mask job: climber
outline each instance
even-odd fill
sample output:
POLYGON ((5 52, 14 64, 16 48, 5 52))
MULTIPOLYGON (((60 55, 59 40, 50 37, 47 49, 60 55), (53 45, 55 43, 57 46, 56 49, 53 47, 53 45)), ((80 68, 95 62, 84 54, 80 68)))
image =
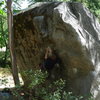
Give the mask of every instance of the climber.
POLYGON ((42 65, 42 69, 45 69, 48 73, 49 74, 48 77, 52 76, 51 75, 52 70, 55 66, 56 64, 60 64, 61 61, 60 60, 56 53, 57 52, 54 52, 49 46, 47 49, 46 47, 46 52, 44 58, 43 64, 42 65))

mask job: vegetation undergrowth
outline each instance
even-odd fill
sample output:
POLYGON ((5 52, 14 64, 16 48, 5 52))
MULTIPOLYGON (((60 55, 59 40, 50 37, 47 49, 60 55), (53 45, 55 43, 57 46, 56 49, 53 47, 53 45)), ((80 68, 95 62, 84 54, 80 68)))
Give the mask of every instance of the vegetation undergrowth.
MULTIPOLYGON (((66 81, 61 79, 54 81, 50 82, 50 80, 48 80, 48 73, 46 72, 42 72, 41 70, 37 70, 33 71, 31 70, 27 70, 29 71, 25 71, 22 73, 24 76, 28 76, 29 80, 29 85, 28 83, 27 89, 23 88, 19 86, 16 86, 16 88, 13 92, 14 95, 16 96, 20 96, 20 100, 84 100, 83 96, 76 96, 72 94, 74 93, 70 92, 67 92, 65 88, 66 82, 66 81)), ((91 94, 90 96, 88 96, 87 100, 94 100, 91 94)))

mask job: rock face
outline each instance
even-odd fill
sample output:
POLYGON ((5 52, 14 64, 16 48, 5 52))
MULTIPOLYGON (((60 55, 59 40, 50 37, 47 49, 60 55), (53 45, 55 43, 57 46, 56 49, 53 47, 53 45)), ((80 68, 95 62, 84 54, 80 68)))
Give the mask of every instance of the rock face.
MULTIPOLYGON (((97 100, 99 100, 100 88, 100 77, 99 79, 100 73, 100 25, 94 15, 90 13, 90 11, 81 4, 79 3, 72 3, 52 2, 50 3, 38 3, 34 4, 31 8, 18 14, 14 15, 14 31, 15 47, 17 62, 17 64, 20 69, 20 70, 33 69, 38 68, 38 66, 41 62, 43 58, 45 52, 45 48, 49 46, 55 49, 59 56, 62 61, 62 65, 60 66, 62 70, 58 74, 60 75, 55 75, 55 77, 62 75, 62 78, 66 80, 67 82, 68 91, 70 90, 78 94, 82 94, 83 95, 87 94, 91 91, 96 99, 97 100)), ((56 74, 56 69, 55 72, 56 74)))

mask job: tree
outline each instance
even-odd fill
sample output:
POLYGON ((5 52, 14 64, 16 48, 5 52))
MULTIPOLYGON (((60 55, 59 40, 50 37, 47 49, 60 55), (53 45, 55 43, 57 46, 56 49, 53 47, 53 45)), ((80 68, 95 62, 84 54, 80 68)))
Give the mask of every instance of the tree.
POLYGON ((8 62, 7 60, 9 56, 8 45, 8 33, 7 20, 7 15, 5 7, 5 3, 3 0, 1 1, 0 2, 0 48, 4 47, 7 49, 4 51, 0 52, 1 56, 0 57, 0 65, 3 67, 7 66, 5 65, 9 63, 8 62))
POLYGON ((13 18, 11 4, 12 6, 12 0, 7 0, 7 10, 8 18, 8 22, 9 36, 9 45, 11 57, 12 65, 12 71, 15 84, 16 85, 20 85, 18 74, 18 69, 16 63, 16 58, 14 50, 14 40, 13 27, 13 18))

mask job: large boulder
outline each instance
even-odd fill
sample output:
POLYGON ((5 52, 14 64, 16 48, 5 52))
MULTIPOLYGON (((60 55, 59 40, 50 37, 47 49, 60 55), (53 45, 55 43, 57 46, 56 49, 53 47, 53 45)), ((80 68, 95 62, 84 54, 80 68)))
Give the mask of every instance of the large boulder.
MULTIPOLYGON (((17 63, 18 66, 21 71, 29 69, 37 69, 43 58, 45 52, 45 48, 50 47, 55 49, 59 56, 62 61, 62 65, 60 66, 62 70, 57 73, 59 74, 54 76, 57 77, 61 75, 63 79, 65 79, 67 83, 66 86, 68 90, 68 91, 72 91, 76 93, 76 94, 80 94, 84 95, 86 94, 93 93, 94 97, 98 100, 100 92, 100 76, 100 45, 100 25, 94 15, 86 8, 81 4, 80 3, 62 2, 53 2, 45 3, 41 2, 43 3, 36 3, 30 8, 19 13, 15 15, 14 16, 14 40, 17 63)), ((25 77, 24 82, 29 77, 25 77)), ((56 74, 56 69, 55 72, 56 74)))

